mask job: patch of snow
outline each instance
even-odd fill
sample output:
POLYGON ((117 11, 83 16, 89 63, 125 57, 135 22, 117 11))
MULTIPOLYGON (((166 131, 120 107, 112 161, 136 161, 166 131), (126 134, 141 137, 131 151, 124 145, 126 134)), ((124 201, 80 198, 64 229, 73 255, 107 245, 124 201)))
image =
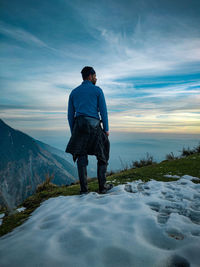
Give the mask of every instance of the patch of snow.
POLYGON ((0 226, 2 223, 3 219, 2 219, 5 215, 5 213, 1 213, 0 216, 0 226))
POLYGON ((31 215, 28 220, 8 234, 0 238, 0 257, 2 266, 48 266, 52 267, 56 266, 97 267, 146 266, 150 267, 187 266, 198 267, 200 259, 200 184, 196 184, 191 181, 195 178, 184 174, 178 181, 165 182, 152 180, 146 183, 140 180, 129 182, 125 185, 119 185, 112 188, 107 194, 103 195, 93 192, 86 195, 62 196, 51 198, 43 202, 31 215))
POLYGON ((171 178, 180 178, 180 176, 167 174, 165 175, 164 176, 164 177, 171 178))
POLYGON ((189 175, 185 175, 181 177, 181 179, 185 179, 190 181, 193 180, 200 180, 200 178, 196 177, 193 177, 189 175))
POLYGON ((1 213, 0 215, 0 219, 2 219, 5 215, 5 213, 1 213))
POLYGON ((18 208, 16 209, 20 212, 25 210, 27 208, 24 207, 20 207, 22 208, 18 208))

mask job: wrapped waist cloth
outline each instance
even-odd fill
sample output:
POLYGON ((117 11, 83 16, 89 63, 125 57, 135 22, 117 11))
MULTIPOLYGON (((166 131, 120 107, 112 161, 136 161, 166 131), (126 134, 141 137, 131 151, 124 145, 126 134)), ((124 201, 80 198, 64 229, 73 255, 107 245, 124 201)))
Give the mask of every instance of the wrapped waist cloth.
POLYGON ((101 120, 92 117, 79 115, 81 116, 76 117, 75 120, 72 132, 72 134, 65 150, 66 153, 71 153, 73 157, 74 163, 79 155, 84 154, 91 155, 95 155, 100 159, 106 164, 108 164, 110 148, 110 142, 108 138, 101 125, 101 120))

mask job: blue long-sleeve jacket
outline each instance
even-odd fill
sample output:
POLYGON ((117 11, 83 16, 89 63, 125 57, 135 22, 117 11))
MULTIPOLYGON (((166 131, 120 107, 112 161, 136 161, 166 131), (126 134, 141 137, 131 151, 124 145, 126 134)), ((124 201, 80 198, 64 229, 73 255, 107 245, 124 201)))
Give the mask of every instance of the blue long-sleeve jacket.
POLYGON ((107 108, 105 99, 103 91, 100 87, 94 85, 91 81, 87 80, 84 80, 81 85, 72 90, 69 96, 68 105, 68 120, 71 132, 72 133, 73 126, 75 117, 82 115, 93 117, 100 119, 99 115, 99 111, 100 113, 103 124, 104 131, 109 131, 108 121, 107 108))

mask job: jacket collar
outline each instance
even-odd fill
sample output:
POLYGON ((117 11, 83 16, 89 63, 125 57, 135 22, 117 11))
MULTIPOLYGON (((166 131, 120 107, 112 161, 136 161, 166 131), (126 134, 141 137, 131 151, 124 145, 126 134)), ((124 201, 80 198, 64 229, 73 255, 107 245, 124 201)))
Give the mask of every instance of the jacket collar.
POLYGON ((85 80, 81 83, 84 84, 94 84, 92 82, 88 80, 85 80))

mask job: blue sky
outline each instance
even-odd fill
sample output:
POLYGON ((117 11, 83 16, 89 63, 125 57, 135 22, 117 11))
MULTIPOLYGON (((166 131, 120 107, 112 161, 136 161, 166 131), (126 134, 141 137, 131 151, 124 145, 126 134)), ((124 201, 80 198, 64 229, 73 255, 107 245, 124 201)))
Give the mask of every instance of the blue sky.
POLYGON ((153 0, 123 1, 86 1, 50 0, 37 1, 18 0, 12 1, 0 0, 0 90, 0 117, 13 127, 23 130, 34 137, 45 135, 56 132, 70 132, 67 120, 67 105, 69 93, 82 82, 80 71, 86 65, 93 66, 97 74, 97 85, 103 89, 106 99, 108 110, 110 132, 143 133, 169 133, 200 134, 200 6, 199 1, 157 1, 153 0))

